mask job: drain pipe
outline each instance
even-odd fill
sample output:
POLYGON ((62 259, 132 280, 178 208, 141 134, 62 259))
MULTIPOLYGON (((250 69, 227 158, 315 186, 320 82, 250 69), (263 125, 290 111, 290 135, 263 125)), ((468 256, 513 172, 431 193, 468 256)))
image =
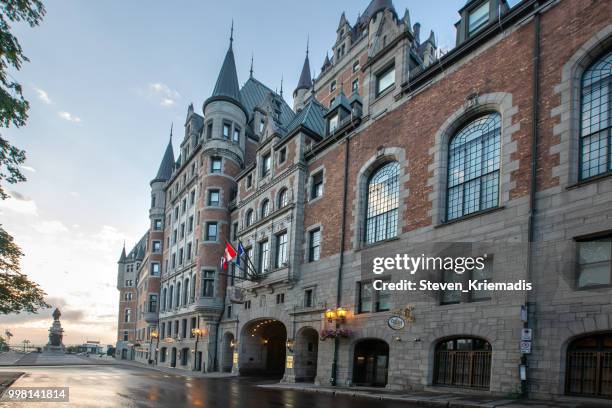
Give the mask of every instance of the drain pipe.
MULTIPOLYGON (((347 204, 349 161, 349 155, 350 134, 346 136, 344 160, 343 196, 342 197, 342 214, 340 240, 340 255, 337 276, 336 308, 341 307, 342 297, 342 274, 344 261, 345 241, 345 237, 346 215, 344 210, 347 204)), ((339 340, 337 336, 334 339, 334 351, 332 365, 332 372, 330 380, 330 384, 333 386, 337 386, 337 363, 339 351, 339 340)), ((336 330, 340 327, 336 322, 336 330)), ((354 121, 352 117, 350 121, 354 121)))
MULTIPOLYGON (((533 274, 533 244, 535 240, 535 223, 537 184, 537 165, 539 134, 539 126, 540 80, 541 36, 541 13, 539 1, 534 4, 535 11, 534 20, 534 52, 533 59, 532 92, 533 109, 532 110, 532 134, 531 157, 531 179, 529 197, 529 206, 527 254, 527 272, 526 281, 531 282, 533 274)), ((528 394, 528 379, 527 375, 528 359, 526 354, 521 355, 521 364, 524 368, 525 372, 525 380, 521 379, 521 394, 524 399, 528 394)), ((534 316, 534 304, 530 300, 529 292, 525 291, 525 306, 527 309, 527 319, 523 323, 524 328, 528 328, 530 324, 530 316, 534 316)))

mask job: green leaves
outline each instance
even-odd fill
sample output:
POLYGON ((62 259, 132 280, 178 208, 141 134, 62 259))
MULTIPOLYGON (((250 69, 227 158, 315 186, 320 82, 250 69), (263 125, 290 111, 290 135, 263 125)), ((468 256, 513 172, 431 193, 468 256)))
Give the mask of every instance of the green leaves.
MULTIPOLYGON (((23 21, 32 27, 38 25, 46 12, 41 0, 0 0, 0 127, 8 127, 12 125, 18 128, 25 125, 28 115, 29 103, 23 98, 21 85, 14 79, 9 70, 18 71, 24 61, 28 61, 17 38, 12 34, 10 23, 23 21)), ((45 293, 36 283, 29 280, 20 270, 20 258, 24 255, 10 235, 0 226, 0 314, 27 312, 35 312, 40 308, 50 307, 44 300, 45 293)), ((9 197, 2 186, 4 182, 11 184, 27 180, 18 167, 26 160, 25 151, 12 145, 0 135, 0 199, 5 199, 9 197)))

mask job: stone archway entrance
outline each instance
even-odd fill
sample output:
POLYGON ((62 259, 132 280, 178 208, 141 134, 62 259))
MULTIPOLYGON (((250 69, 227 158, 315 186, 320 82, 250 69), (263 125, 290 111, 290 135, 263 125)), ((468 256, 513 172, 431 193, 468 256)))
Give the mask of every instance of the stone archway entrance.
POLYGON ((385 341, 377 339, 366 339, 355 344, 353 370, 353 383, 357 385, 366 386, 373 386, 382 387, 386 386, 387 382, 389 351, 389 346, 385 341))
POLYGON ((295 382, 314 382, 317 371, 318 348, 319 336, 318 332, 313 327, 306 327, 299 330, 296 336, 294 347, 294 364, 295 382))
POLYGON ((612 398, 612 332, 603 332, 582 336, 572 341, 569 345, 567 353, 566 374, 566 393, 570 395, 605 398, 612 398))
POLYGON ((222 346, 222 357, 221 372, 231 372, 233 364, 234 340, 234 335, 230 332, 226 332, 223 337, 222 346))
POLYGON ((240 353, 239 360, 239 371, 241 375, 262 375, 278 377, 283 377, 285 366, 287 331, 285 326, 281 321, 273 319, 259 319, 247 323, 242 329, 239 344, 240 353))

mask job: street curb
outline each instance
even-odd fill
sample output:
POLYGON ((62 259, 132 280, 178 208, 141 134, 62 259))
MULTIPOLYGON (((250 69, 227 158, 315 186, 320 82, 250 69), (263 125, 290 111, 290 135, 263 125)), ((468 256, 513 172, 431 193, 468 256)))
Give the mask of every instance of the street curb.
POLYGON ((297 387, 283 386, 264 384, 257 387, 272 389, 283 390, 287 390, 343 396, 368 398, 383 401, 390 401, 412 403, 420 406, 429 407, 460 408, 494 408, 503 406, 518 402, 513 400, 501 400, 495 403, 490 402, 484 403, 480 403, 465 401, 451 401, 441 399, 437 400, 434 398, 441 398, 433 396, 429 399, 420 397, 399 396, 379 394, 373 394, 363 393, 357 390, 353 391, 343 390, 334 390, 326 388, 302 387, 297 387))
POLYGON ((25 373, 26 372, 17 372, 18 375, 7 381, 1 384, 0 385, 0 398, 3 396, 5 391, 16 381, 22 377, 25 373))

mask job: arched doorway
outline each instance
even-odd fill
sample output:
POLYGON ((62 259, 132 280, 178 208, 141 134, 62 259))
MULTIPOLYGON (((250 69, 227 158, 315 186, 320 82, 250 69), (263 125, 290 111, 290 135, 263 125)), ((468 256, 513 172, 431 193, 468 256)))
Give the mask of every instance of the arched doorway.
POLYGON ((389 352, 389 346, 385 341, 377 339, 362 340, 355 344, 353 368, 353 381, 354 385, 384 387, 387 383, 389 352))
POLYGON ((581 337, 574 340, 569 344, 567 353, 566 374, 566 394, 593 397, 599 397, 612 398, 612 332, 605 333, 593 334, 581 337))
POLYGON ((311 327, 306 327, 300 330, 299 330, 296 336, 293 352, 294 356, 294 364, 295 382, 314 382, 317 370, 318 346, 319 336, 317 331, 311 327))
POLYGON ((284 324, 278 320, 272 319, 262 319, 247 323, 242 330, 240 340, 240 349, 239 366, 241 375, 262 375, 280 377, 284 374, 286 351, 287 332, 284 324))
POLYGON ((176 347, 173 347, 171 351, 171 367, 176 367, 177 359, 177 351, 176 347))
POLYGON ((489 389, 491 372, 492 349, 490 344, 486 340, 473 337, 458 337, 439 341, 436 345, 434 363, 434 384, 438 385, 470 388, 489 389))
POLYGON ((234 340, 234 335, 230 332, 226 332, 223 337, 222 348, 222 363, 221 368, 222 372, 231 372, 233 364, 234 340))

